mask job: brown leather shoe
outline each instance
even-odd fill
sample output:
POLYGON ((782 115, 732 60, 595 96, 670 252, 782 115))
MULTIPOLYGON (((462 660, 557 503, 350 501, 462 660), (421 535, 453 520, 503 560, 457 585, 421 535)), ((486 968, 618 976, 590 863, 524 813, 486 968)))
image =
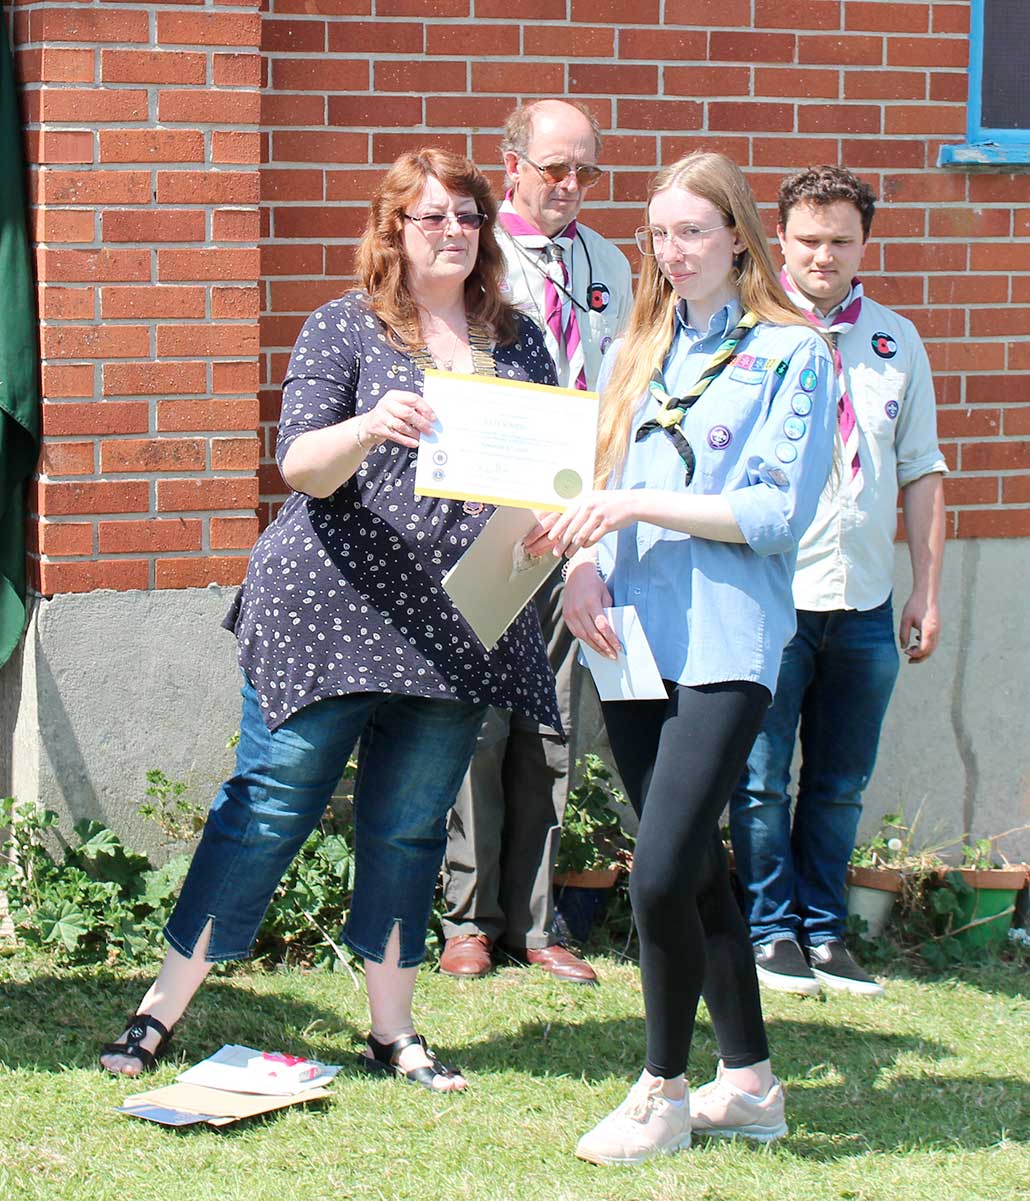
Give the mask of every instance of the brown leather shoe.
POLYGON ((513 951, 514 955, 529 965, 538 967, 549 973, 558 979, 570 983, 595 985, 599 982, 596 973, 590 964, 565 946, 560 944, 554 944, 544 948, 529 948, 513 951))
POLYGON ((464 978, 479 978, 489 973, 493 967, 491 956, 492 941, 484 934, 457 936, 446 940, 439 966, 442 973, 452 976, 464 978))

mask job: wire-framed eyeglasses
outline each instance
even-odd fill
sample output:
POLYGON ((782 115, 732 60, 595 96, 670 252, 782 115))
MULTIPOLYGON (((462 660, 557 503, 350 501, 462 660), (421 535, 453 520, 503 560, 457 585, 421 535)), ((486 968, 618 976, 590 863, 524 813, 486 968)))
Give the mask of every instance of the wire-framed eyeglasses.
POLYGON ((702 229, 692 224, 683 224, 672 230, 667 230, 657 226, 642 226, 635 231, 636 244, 641 253, 648 256, 659 256, 669 243, 683 254, 695 253, 703 244, 707 235, 719 229, 729 228, 724 224, 702 229))
POLYGON ((582 188, 588 188, 596 184, 604 173, 603 169, 595 164, 577 164, 564 160, 557 160, 540 165, 526 156, 521 157, 536 169, 549 184, 556 185, 565 181, 571 173, 575 174, 578 186, 582 188))

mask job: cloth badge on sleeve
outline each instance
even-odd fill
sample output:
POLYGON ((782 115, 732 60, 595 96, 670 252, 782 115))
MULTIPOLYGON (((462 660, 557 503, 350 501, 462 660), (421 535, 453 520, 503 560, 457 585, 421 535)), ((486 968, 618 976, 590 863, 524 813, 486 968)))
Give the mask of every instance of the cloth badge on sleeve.
POLYGON ((783 463, 788 464, 794 462, 797 458, 798 453, 796 447, 790 442, 782 442, 777 444, 775 453, 778 459, 783 463))
POLYGON ((799 417, 807 417, 811 412, 813 405, 811 397, 805 393, 796 393, 791 400, 791 407, 793 412, 799 417))
POLYGON ((818 377, 815 371, 809 367, 801 372, 799 379, 799 386, 806 392, 810 393, 814 391, 818 383, 818 377))
POLYGON ((899 410, 898 400, 892 399, 885 403, 885 413, 892 421, 898 416, 899 410))
POLYGON ((708 431, 707 440, 710 447, 714 450, 721 450, 726 448, 732 440, 732 432, 724 425, 715 425, 708 431))
POLYGON ((591 283, 587 292, 588 307, 595 312, 604 312, 610 302, 611 296, 609 288, 604 283, 591 283))
POLYGON ((793 441, 796 441, 802 438, 806 432, 807 428, 805 421, 796 415, 788 418, 784 421, 783 427, 783 431, 787 438, 793 441))
POLYGON ((897 352, 897 343, 890 335, 884 332, 877 332, 872 335, 871 342, 872 348, 878 357, 885 359, 893 358, 897 352))

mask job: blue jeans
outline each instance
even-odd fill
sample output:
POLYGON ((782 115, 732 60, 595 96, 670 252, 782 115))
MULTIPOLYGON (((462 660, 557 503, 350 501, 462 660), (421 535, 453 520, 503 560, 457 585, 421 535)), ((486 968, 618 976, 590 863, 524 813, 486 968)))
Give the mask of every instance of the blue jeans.
POLYGON ((862 795, 874 767, 882 724, 898 671, 899 658, 894 639, 892 604, 889 598, 872 611, 797 612, 798 631, 784 650, 775 696, 730 806, 730 828, 738 878, 744 891, 752 941, 756 946, 781 936, 812 946, 843 937, 846 914, 845 875, 861 815, 862 795), (802 762, 792 825, 789 788, 791 762, 799 719, 802 762))
POLYGON ((361 957, 381 963, 394 925, 400 925, 400 967, 412 967, 422 961, 433 894, 446 843, 446 817, 468 765, 486 706, 383 693, 360 693, 320 700, 300 710, 273 732, 265 726, 254 689, 245 678, 236 771, 217 794, 165 935, 172 947, 188 958, 209 920, 213 924, 206 957, 210 962, 247 957, 269 902, 289 864, 319 822, 355 746, 360 741, 354 799, 355 869, 353 898, 342 940, 361 957))

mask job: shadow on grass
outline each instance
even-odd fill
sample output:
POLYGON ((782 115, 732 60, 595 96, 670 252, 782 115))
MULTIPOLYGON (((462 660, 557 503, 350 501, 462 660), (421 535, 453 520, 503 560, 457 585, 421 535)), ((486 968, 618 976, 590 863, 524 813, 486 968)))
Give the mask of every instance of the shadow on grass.
MULTIPOLYGON (((147 984, 101 969, 86 975, 39 975, 26 982, 0 982, 0 1062, 10 1068, 49 1072, 96 1065, 101 1045, 117 1037, 125 1029, 127 1015, 133 1013, 147 984)), ((166 1062, 185 1066, 205 1058, 227 1042, 275 1048, 288 1046, 291 1052, 332 1062, 347 1062, 353 1042, 365 1034, 342 1021, 339 1012, 282 995, 256 992, 244 983, 231 977, 209 980, 198 993, 184 1018, 178 1023, 166 1062)))
MULTIPOLYGON (((793 1084, 789 1089, 788 1118, 795 1133, 781 1148, 802 1158, 829 1161, 867 1153, 938 1147, 974 1150, 997 1145, 1001 1126, 1010 1140, 1030 1141, 1030 1098, 1025 1079, 996 1073, 997 1064, 986 1065, 982 1074, 967 1076, 938 1075, 931 1069, 921 1075, 889 1078, 900 1059, 911 1055, 933 1062, 949 1058, 953 1052, 944 1042, 916 1035, 885 1033, 775 1018, 766 1023, 778 1073, 793 1084)), ((613 1019, 576 1023, 526 1023, 509 1035, 473 1044, 461 1055, 468 1070, 485 1075, 514 1071, 540 1076, 629 1083, 636 1078, 644 1058, 643 1022, 637 1019, 613 1019)), ((696 1031, 690 1067, 691 1078, 699 1084, 713 1076, 718 1053, 709 1024, 700 1022, 696 1031)))

